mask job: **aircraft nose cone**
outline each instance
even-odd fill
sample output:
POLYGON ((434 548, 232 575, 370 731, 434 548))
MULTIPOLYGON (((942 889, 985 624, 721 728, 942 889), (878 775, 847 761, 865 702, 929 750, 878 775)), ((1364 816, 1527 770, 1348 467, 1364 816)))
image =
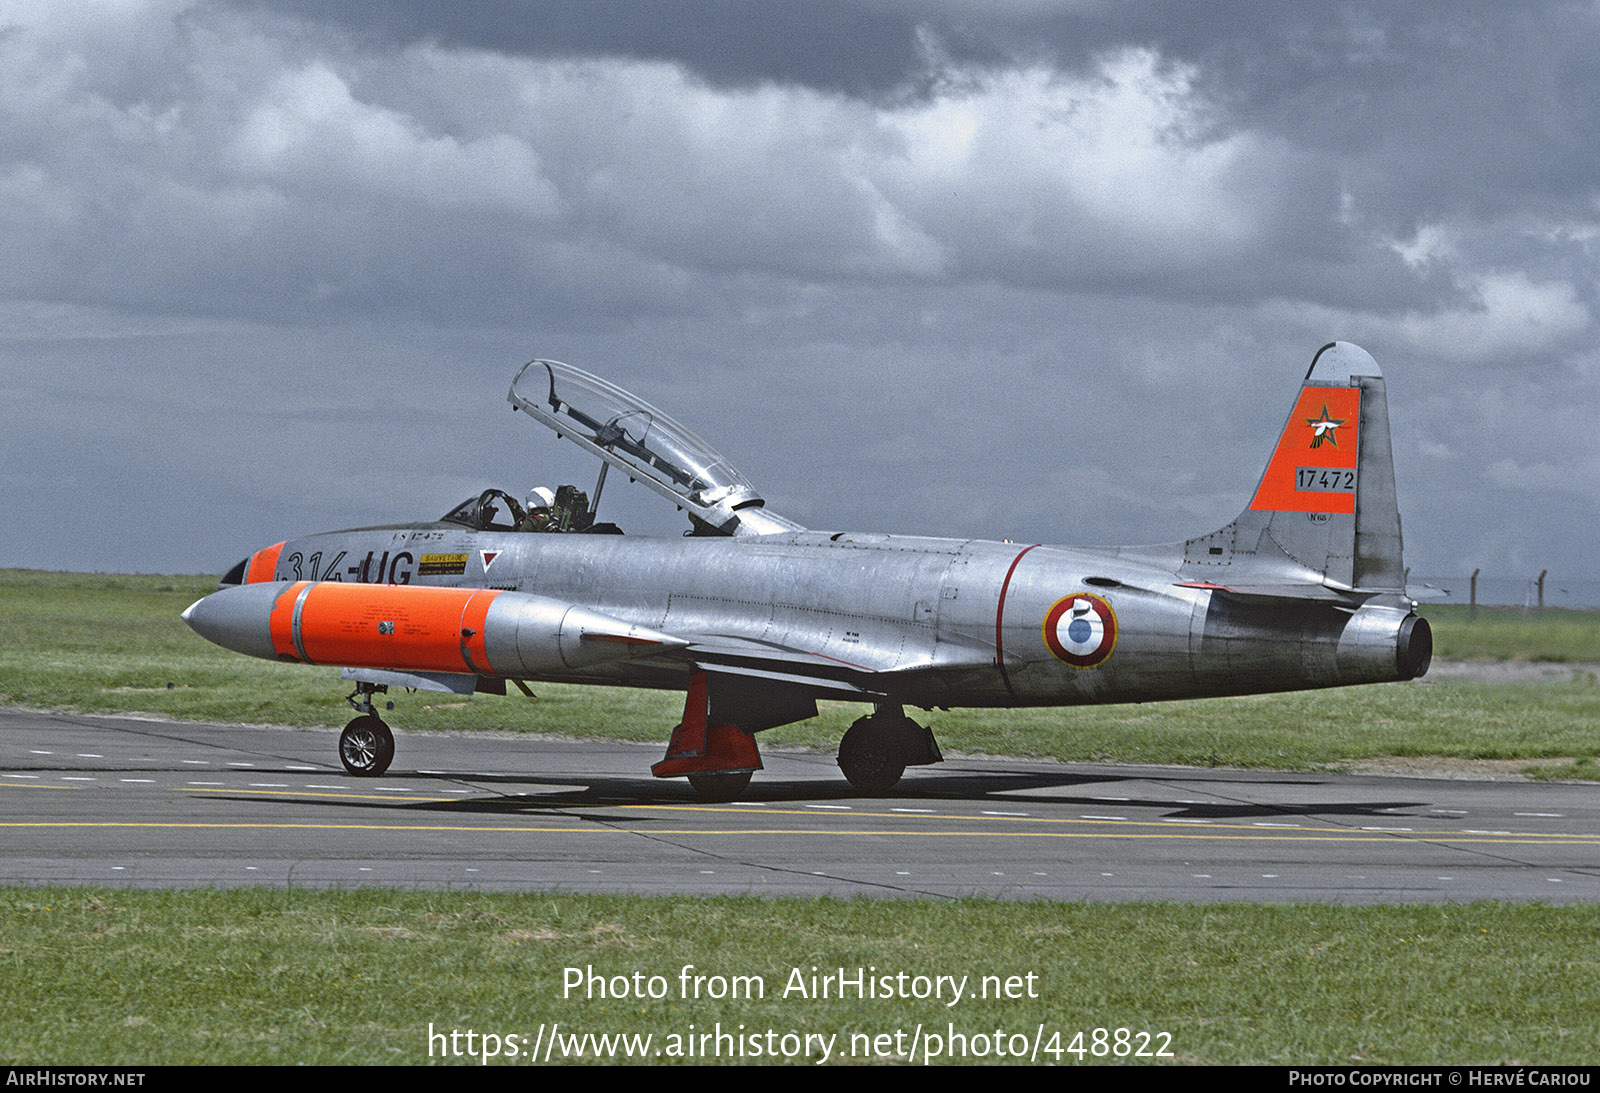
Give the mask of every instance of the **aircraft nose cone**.
POLYGON ((183 621, 201 637, 231 650, 253 656, 274 658, 270 631, 270 615, 274 602, 288 585, 280 582, 226 587, 197 601, 180 613, 183 621))

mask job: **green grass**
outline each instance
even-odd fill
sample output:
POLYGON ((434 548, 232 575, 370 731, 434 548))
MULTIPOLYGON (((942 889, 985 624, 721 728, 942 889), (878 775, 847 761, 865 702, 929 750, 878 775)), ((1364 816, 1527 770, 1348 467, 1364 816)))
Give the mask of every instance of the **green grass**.
POLYGON ((837 1034, 835 1053, 848 1050, 850 1034, 924 1031, 1032 1035, 1040 1025, 1065 1049, 1076 1031, 1118 1027, 1171 1034, 1172 1063, 1588 1063, 1600 1056, 1600 964, 1593 959, 1600 909, 1480 904, 1456 907, 1312 907, 798 900, 251 890, 186 892, 0 889, 0 1061, 10 1064, 427 1063, 427 1028, 534 1036, 541 1021, 574 1033, 650 1033, 659 1048, 673 1034, 735 1028, 837 1034), (793 968, 935 975, 1019 977, 1024 997, 961 1002, 784 998, 780 994, 793 968), (614 976, 661 975, 670 989, 662 1000, 562 997, 568 967, 614 976), (680 972, 687 963, 704 975, 760 976, 766 997, 739 1001, 682 998, 680 972))
POLYGON ((1066 710, 954 711, 929 717, 941 740, 993 754, 1038 755, 1064 759, 1283 769, 1311 769, 1383 756, 1471 759, 1543 759, 1595 753, 1594 727, 1600 719, 1600 684, 1587 677, 1575 683, 1507 685, 1427 682, 1237 698, 1066 710))
MULTIPOLYGON (((1322 768, 1385 756, 1473 759, 1579 760, 1596 755, 1595 724, 1600 723, 1600 687, 1592 672, 1571 682, 1509 685, 1433 681, 1241 698, 1062 709, 940 711, 925 716, 947 750, 1064 759, 1292 769, 1322 768)), ((215 647, 191 633, 178 617, 184 606, 215 588, 210 577, 103 576, 0 570, 0 702, 87 712, 142 712, 183 719, 336 727, 349 718, 337 672, 251 659, 215 647)), ((426 692, 390 695, 397 708, 385 718, 402 731, 487 729, 664 742, 682 712, 680 694, 541 684, 532 703, 522 696, 463 698, 426 692)), ((1600 663, 1600 613, 1486 611, 1469 621, 1465 607, 1429 608, 1441 656, 1470 657, 1489 649, 1506 658, 1600 663)), ((820 718, 762 734, 763 746, 810 746, 831 750, 863 706, 824 702, 820 718)), ((1593 765, 1579 762, 1554 769, 1581 778, 1593 765)))
POLYGON ((1548 781, 1567 780, 1600 781, 1600 766, 1592 756, 1584 755, 1566 763, 1529 766, 1523 769, 1523 774, 1534 779, 1548 781))
POLYGON ((1465 605, 1424 606, 1420 613, 1429 620, 1434 633, 1436 656, 1452 659, 1508 660, 1600 663, 1600 612, 1564 609, 1478 608, 1475 614, 1465 605))
MULTIPOLYGON (((1100 1026, 1170 1033, 1176 1063, 1588 1063, 1600 1054, 1600 965, 1593 959, 1600 909, 1488 903, 1457 907, 1353 907, 658 898, 462 893, 243 891, 160 892, 0 888, 0 1062, 12 1064, 427 1063, 427 1028, 532 1036, 543 1021, 575 1033, 648 1033, 658 1039, 723 1026, 839 1035, 835 1052, 848 1051, 850 1034, 926 1030, 1044 1034, 1060 1049, 1100 1026), (1038 997, 961 1004, 777 998, 792 968, 1038 977, 1038 997), (603 975, 661 974, 675 993, 662 1001, 562 998, 563 969, 590 966, 603 975), (677 998, 678 973, 686 963, 707 974, 762 976, 767 998, 738 1003, 677 998)), ((1544 776, 1595 777, 1593 726, 1600 721, 1600 685, 1587 673, 1574 683, 1503 686, 1427 682, 1255 698, 1067 710, 959 711, 928 716, 946 748, 1065 758, 1304 768, 1388 755, 1570 760, 1540 769, 1544 776)), ((0 700, 33 706, 229 721, 333 726, 346 718, 336 672, 249 660, 209 645, 184 628, 177 613, 214 587, 212 578, 97 576, 0 571, 0 700)), ((676 694, 544 685, 539 700, 399 695, 391 719, 400 729, 504 729, 663 741, 681 708, 676 694)), ((1440 656, 1600 662, 1600 616, 1561 612, 1537 616, 1431 608, 1440 656)), ((816 721, 763 734, 763 741, 832 747, 860 707, 830 703, 816 721)))

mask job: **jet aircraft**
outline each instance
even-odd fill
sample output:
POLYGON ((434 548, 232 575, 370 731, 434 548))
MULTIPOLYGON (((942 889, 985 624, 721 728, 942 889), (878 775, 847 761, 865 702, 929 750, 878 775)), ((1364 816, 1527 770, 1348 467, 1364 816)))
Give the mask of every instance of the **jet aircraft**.
POLYGON ((357 715, 342 732, 338 754, 350 775, 381 776, 394 756, 394 738, 372 701, 392 687, 506 694, 506 682, 555 681, 683 690, 686 706, 654 775, 685 776, 704 799, 733 799, 762 765, 755 734, 817 715, 817 699, 845 699, 872 707, 841 738, 837 764, 860 792, 886 793, 910 766, 942 761, 936 740, 905 708, 1062 706, 1249 694, 1414 679, 1430 666, 1432 634, 1406 593, 1384 380, 1374 358, 1355 345, 1335 341, 1316 352, 1249 505, 1223 529, 1162 546, 1094 548, 807 529, 769 510, 756 488, 708 445, 666 414, 606 381, 559 362, 535 359, 516 372, 508 397, 513 407, 602 460, 593 499, 565 486, 548 512, 529 514, 509 492, 489 488, 432 522, 352 529, 279 542, 242 560, 182 616, 197 633, 241 654, 342 668, 357 715), (612 467, 684 510, 691 527, 679 538, 630 537, 593 515, 612 467))

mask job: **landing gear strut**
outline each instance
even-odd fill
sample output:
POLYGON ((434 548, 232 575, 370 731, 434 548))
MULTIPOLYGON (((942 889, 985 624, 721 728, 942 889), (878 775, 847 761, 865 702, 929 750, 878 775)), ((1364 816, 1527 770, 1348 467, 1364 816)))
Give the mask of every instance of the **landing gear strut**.
POLYGON ((763 768, 754 736, 732 724, 713 724, 709 723, 710 695, 706 671, 693 671, 687 693, 683 718, 672 734, 665 758, 651 767, 655 777, 685 776, 701 800, 708 802, 728 802, 736 799, 749 784, 753 771, 763 768))
POLYGON ((348 773, 357 777, 376 777, 382 775, 389 767, 394 757, 395 745, 393 734, 384 721, 378 717, 372 702, 372 694, 388 689, 384 686, 358 681, 355 691, 346 699, 359 713, 343 730, 339 743, 340 760, 348 773))
POLYGON ((941 762, 943 758, 930 730, 905 715, 900 705, 879 705, 874 713, 857 720, 846 733, 841 741, 837 759, 839 767, 852 786, 864 794, 875 795, 886 793, 900 780, 906 766, 941 762))

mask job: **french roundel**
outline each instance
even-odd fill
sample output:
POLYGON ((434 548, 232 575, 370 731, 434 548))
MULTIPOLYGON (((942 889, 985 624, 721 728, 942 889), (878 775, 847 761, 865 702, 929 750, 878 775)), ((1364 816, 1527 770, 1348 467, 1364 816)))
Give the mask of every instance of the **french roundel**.
POLYGON ((1043 624, 1043 638, 1054 656, 1068 664, 1082 669, 1098 665, 1111 655, 1117 640, 1117 623, 1115 613, 1107 601, 1096 595, 1080 593, 1059 599, 1046 614, 1043 624))

